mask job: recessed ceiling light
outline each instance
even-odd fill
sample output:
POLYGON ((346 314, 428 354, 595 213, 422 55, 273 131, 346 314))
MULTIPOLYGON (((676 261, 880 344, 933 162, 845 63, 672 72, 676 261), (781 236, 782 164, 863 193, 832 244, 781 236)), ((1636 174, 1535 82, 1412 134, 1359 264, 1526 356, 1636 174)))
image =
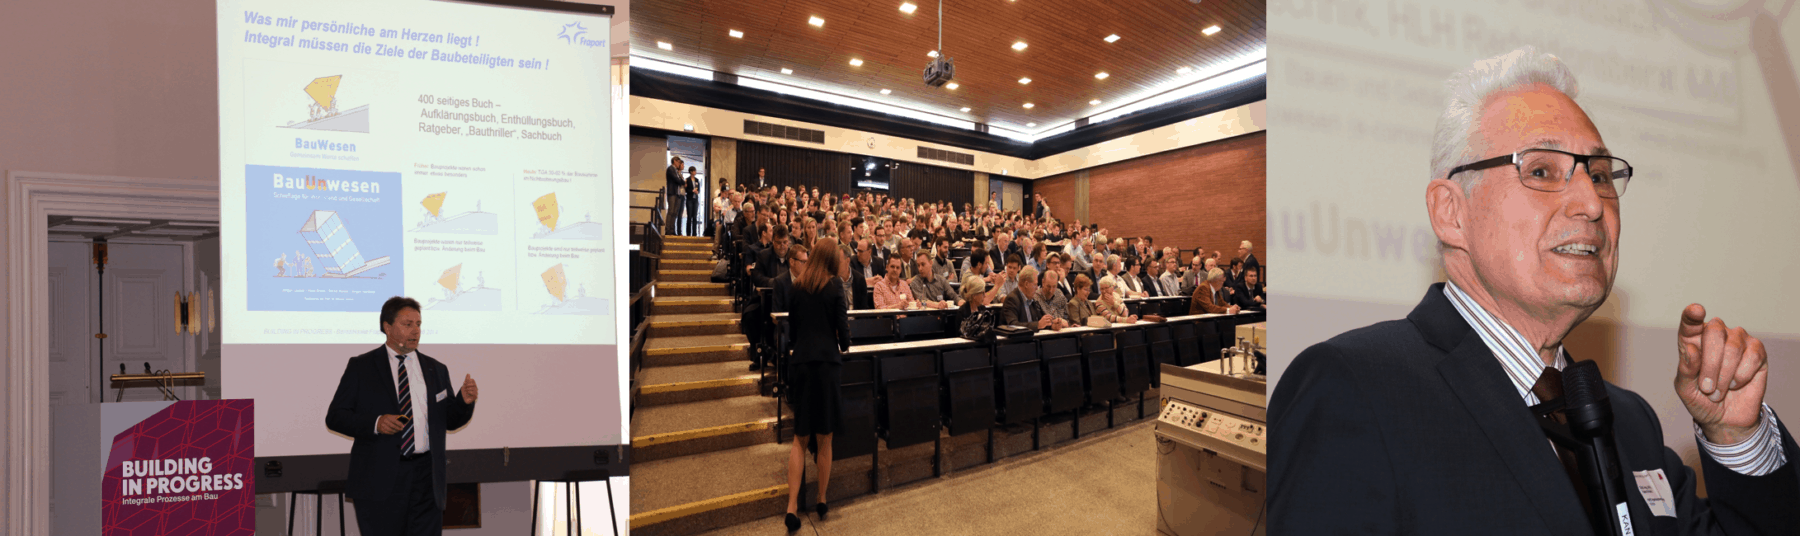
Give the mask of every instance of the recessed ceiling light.
POLYGON ((967 107, 963 107, 959 110, 966 113, 971 111, 971 108, 967 107))
POLYGON ((1217 33, 1221 31, 1221 27, 1214 25, 1209 27, 1202 30, 1202 34, 1209 36, 1217 33))
POLYGON ((1102 101, 1098 99, 1094 99, 1089 102, 1090 105, 1097 105, 1101 103, 1102 101))
POLYGON ((855 66, 860 66, 864 63, 862 60, 853 58, 849 61, 850 65, 855 66))
POLYGON ((1180 74, 1188 74, 1193 70, 1189 67, 1183 67, 1179 69, 1178 68, 1177 73, 1180 74))
POLYGON ((1034 127, 1037 125, 1033 122, 1027 123, 1026 127, 1034 127))
POLYGON ((1035 104, 1031 103, 1028 102, 1023 104, 1023 107, 1029 109, 1034 108, 1035 104))
POLYGON ((1110 43, 1115 42, 1121 38, 1116 34, 1112 34, 1103 39, 1105 42, 1110 43))
POLYGON ((959 84, 955 82, 950 82, 945 86, 949 89, 954 90, 958 88, 959 84))
POLYGON ((930 57, 934 58, 938 57, 938 52, 934 50, 929 52, 928 53, 928 57, 930 57))
POLYGON ((880 90, 880 94, 886 95, 891 94, 891 90, 889 89, 885 89, 885 88, 880 90))
POLYGON ((814 16, 810 17, 808 23, 816 27, 822 27, 825 21, 821 18, 814 16))
POLYGON ((794 72, 789 68, 783 68, 780 70, 782 74, 786 75, 790 75, 794 72))
POLYGON ((729 31, 729 35, 734 38, 742 38, 744 33, 738 30, 733 29, 729 31))
POLYGON ((1021 41, 1019 42, 1015 42, 1012 46, 1013 49, 1022 51, 1028 46, 1025 42, 1021 41))
POLYGON ((1028 78, 1021 78, 1019 81, 1020 84, 1029 84, 1032 80, 1028 78))
POLYGON ((658 48, 665 50, 672 50, 672 46, 669 42, 659 41, 657 43, 658 48))
POLYGON ((1109 74, 1105 72, 1100 72, 1095 75, 1095 78, 1103 80, 1107 78, 1109 74))
POLYGON ((905 13, 911 14, 915 12, 917 6, 911 3, 903 3, 899 8, 899 10, 905 13))

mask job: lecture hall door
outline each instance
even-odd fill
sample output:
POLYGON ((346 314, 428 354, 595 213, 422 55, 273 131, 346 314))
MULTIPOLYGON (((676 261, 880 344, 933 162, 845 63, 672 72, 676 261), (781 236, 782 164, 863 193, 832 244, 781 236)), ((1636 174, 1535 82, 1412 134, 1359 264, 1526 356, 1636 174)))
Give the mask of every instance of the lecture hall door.
MULTIPOLYGON (((146 362, 155 370, 192 371, 195 364, 189 347, 195 338, 175 334, 175 295, 184 290, 183 282, 189 260, 181 244, 110 244, 103 293, 97 289, 91 242, 52 241, 49 245, 50 275, 50 404, 111 402, 118 396, 105 377, 118 372, 121 363, 129 373, 142 373, 146 362), (106 340, 93 337, 101 330, 101 299, 104 303, 106 340), (101 349, 106 363, 95 363, 101 349)), ((152 386, 137 386, 125 390, 124 401, 161 400, 161 394, 152 386)), ((184 399, 193 399, 197 389, 183 386, 174 391, 184 399)), ((207 384, 216 384, 219 378, 207 378, 207 384)))

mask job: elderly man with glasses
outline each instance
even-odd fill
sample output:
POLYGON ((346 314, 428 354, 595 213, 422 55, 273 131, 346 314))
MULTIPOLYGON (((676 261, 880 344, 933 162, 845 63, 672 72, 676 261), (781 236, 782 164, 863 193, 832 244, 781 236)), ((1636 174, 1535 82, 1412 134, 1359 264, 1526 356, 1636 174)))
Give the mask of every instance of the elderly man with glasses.
POLYGON ((1761 341, 1714 318, 1698 303, 1670 313, 1676 346, 1647 345, 1611 358, 1667 361, 1677 394, 1691 418, 1708 497, 1697 498, 1697 476, 1665 442, 1657 410, 1631 390, 1582 379, 1591 365, 1564 350, 1563 339, 1606 301, 1616 274, 1623 194, 1634 181, 1631 164, 1609 152, 1595 124, 1576 101, 1576 78, 1556 57, 1527 47, 1474 65, 1450 79, 1448 104, 1438 123, 1424 208, 1440 246, 1445 283, 1433 284, 1408 317, 1351 331, 1306 349, 1293 360, 1269 400, 1269 534, 1655 534, 1795 534, 1800 526, 1800 476, 1789 461, 1800 454, 1792 438, 1764 402, 1769 361, 1761 341), (1608 442, 1592 438, 1601 421, 1599 407, 1610 407, 1608 442), (1564 369, 1571 370, 1569 396, 1562 394, 1564 369))

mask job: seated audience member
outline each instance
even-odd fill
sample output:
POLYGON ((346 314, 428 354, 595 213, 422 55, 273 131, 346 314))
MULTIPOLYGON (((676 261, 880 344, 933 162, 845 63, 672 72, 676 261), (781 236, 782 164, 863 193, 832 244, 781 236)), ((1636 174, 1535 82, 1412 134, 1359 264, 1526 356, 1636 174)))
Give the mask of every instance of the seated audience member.
POLYGON ((945 279, 937 274, 936 264, 931 261, 929 253, 922 251, 916 254, 916 264, 919 268, 919 273, 911 280, 909 285, 914 299, 924 308, 945 309, 961 304, 956 292, 945 279))
POLYGON ((772 298, 773 306, 769 312, 776 313, 788 312, 793 284, 793 277, 804 270, 809 257, 809 249, 796 246, 789 246, 786 257, 789 268, 773 281, 772 298))
POLYGON ((1030 328, 1038 330, 1049 329, 1061 329, 1055 327, 1059 320, 1047 313, 1034 298, 1037 292, 1038 271, 1026 266, 1019 271, 1015 291, 1005 294, 1001 316, 1003 324, 1030 328))
POLYGON ((1017 277, 1023 265, 1023 261, 1020 255, 1014 254, 1010 254, 1006 257, 1005 266, 1004 279, 998 283, 998 292, 1000 296, 1010 295, 1017 287, 1017 277))
POLYGON ((1119 285, 1112 275, 1102 277, 1099 287, 1102 293, 1095 303, 1097 314, 1114 323, 1133 323, 1137 321, 1137 316, 1131 315, 1122 298, 1118 293, 1119 285))
POLYGON ((875 308, 872 295, 872 283, 877 280, 885 270, 878 270, 873 266, 874 261, 871 251, 874 247, 869 239, 858 239, 855 244, 855 258, 850 261, 850 271, 846 278, 852 287, 853 309, 871 309, 875 308))
POLYGON ((960 335, 966 338, 978 340, 999 323, 998 315, 991 309, 987 307, 989 294, 985 281, 981 277, 971 274, 964 277, 961 287, 963 305, 957 309, 957 323, 960 335))
POLYGON ((1148 291, 1143 285, 1140 273, 1139 257, 1127 257, 1122 260, 1124 268, 1122 272, 1117 275, 1122 283, 1121 288, 1125 291, 1120 295, 1124 298, 1142 298, 1148 296, 1148 291))
POLYGON ((1091 279, 1086 274, 1076 274, 1072 286, 1072 293, 1066 308, 1068 316, 1072 324, 1079 325, 1086 325, 1088 318, 1095 315, 1095 310, 1090 296, 1090 292, 1094 285, 1091 279))
POLYGON ((885 275, 873 284, 873 301, 876 309, 910 309, 915 305, 910 288, 901 277, 901 260, 898 256, 888 259, 888 268, 885 275))
POLYGON ((1191 292, 1183 293, 1184 283, 1178 267, 1179 261, 1176 255, 1171 254, 1163 256, 1162 263, 1164 270, 1158 281, 1164 296, 1182 296, 1191 295, 1191 292))
POLYGON ((1238 306, 1227 303, 1228 298, 1222 289, 1224 281, 1224 275, 1222 270, 1214 268, 1206 273, 1203 283, 1196 290, 1191 299, 1190 314, 1236 314, 1239 310, 1238 306))
POLYGON ((1243 282, 1232 297, 1233 303, 1245 310, 1257 310, 1266 309, 1266 293, 1264 287, 1260 282, 1260 274, 1254 270, 1245 270, 1243 274, 1243 282))
POLYGON ((1141 284, 1150 297, 1159 297, 1167 295, 1162 292, 1159 279, 1162 269, 1162 262, 1155 260, 1146 260, 1142 262, 1143 268, 1139 276, 1141 284))
POLYGON ((1066 328, 1071 322, 1067 312, 1068 298, 1058 290, 1058 284, 1063 280, 1061 272, 1052 270, 1043 272, 1040 277, 1036 299, 1040 307, 1049 315, 1059 319, 1066 328))

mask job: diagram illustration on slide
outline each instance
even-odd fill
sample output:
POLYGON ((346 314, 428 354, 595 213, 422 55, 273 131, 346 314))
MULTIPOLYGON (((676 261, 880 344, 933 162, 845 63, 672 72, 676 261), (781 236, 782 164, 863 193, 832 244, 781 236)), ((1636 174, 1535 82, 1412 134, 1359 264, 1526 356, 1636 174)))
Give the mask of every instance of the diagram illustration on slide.
POLYGON ((444 208, 449 192, 439 192, 426 196, 420 203, 423 208, 422 217, 412 231, 419 232, 498 235, 499 222, 496 214, 482 211, 480 199, 475 200, 474 210, 448 215, 444 208))
POLYGON ((248 265, 267 267, 253 270, 247 284, 249 310, 264 311, 376 311, 387 297, 404 294, 403 246, 401 239, 400 173, 246 165, 245 241, 248 265))
POLYGON ((582 221, 571 223, 560 222, 560 208, 554 191, 539 198, 532 203, 540 226, 531 238, 593 240, 600 240, 605 238, 602 232, 602 224, 592 221, 591 214, 585 214, 582 221))
MULTIPOLYGON (((366 260, 352 240, 341 219, 335 211, 315 210, 298 231, 314 254, 310 258, 302 258, 305 276, 335 278, 362 277, 371 270, 388 264, 390 259, 386 256, 366 260), (315 271, 312 258, 318 258, 322 271, 315 271)), ((277 259, 277 277, 301 277, 299 274, 286 274, 281 259, 277 259)))
POLYGON ((539 310, 538 314, 593 315, 608 315, 608 300, 601 298, 587 297, 584 283, 576 285, 574 295, 568 295, 569 285, 563 264, 558 263, 541 274, 547 292, 553 299, 539 310))
POLYGON ((303 121, 290 121, 284 128, 370 133, 368 112, 370 106, 366 104, 345 110, 340 110, 336 95, 343 76, 335 75, 314 79, 302 89, 307 98, 307 118, 303 121))
POLYGON ((430 297, 426 309, 446 311, 499 311, 501 307, 501 290, 487 287, 484 274, 477 271, 474 279, 474 286, 465 286, 463 278, 463 264, 457 264, 443 272, 437 282, 443 292, 443 298, 430 297))

